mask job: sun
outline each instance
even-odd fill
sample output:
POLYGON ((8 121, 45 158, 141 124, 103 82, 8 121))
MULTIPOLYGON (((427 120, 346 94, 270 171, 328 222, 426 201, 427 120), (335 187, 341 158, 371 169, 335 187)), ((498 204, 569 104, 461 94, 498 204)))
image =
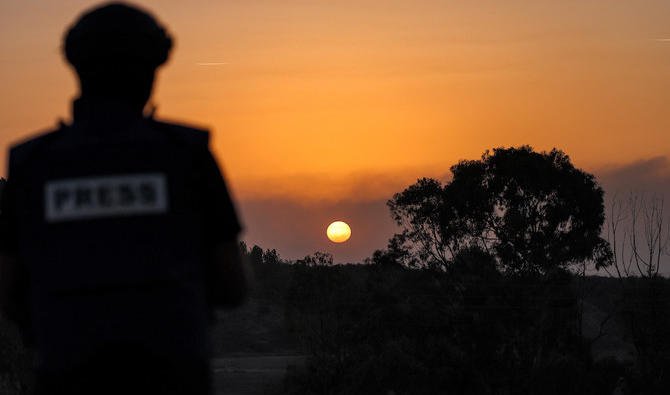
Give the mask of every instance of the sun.
POLYGON ((327 229, 327 237, 332 241, 336 243, 341 243, 345 242, 350 238, 351 234, 351 230, 348 224, 342 221, 335 221, 330 224, 327 229))

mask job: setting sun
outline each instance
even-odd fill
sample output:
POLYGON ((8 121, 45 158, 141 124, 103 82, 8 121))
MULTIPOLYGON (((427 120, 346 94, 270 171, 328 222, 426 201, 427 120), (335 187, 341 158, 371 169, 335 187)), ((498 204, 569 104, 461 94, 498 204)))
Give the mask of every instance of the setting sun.
POLYGON ((335 221, 330 224, 327 229, 327 237, 332 241, 336 243, 342 243, 346 241, 350 238, 351 234, 351 230, 348 224, 342 221, 335 221))

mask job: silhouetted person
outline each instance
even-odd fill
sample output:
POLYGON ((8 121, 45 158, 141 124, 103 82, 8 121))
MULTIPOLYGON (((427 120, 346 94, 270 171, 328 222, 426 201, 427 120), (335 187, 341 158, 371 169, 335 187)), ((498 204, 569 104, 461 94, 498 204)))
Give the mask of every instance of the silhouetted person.
POLYGON ((142 114, 151 93, 155 70, 167 60, 172 44, 170 36, 148 13, 126 5, 113 2, 84 14, 66 34, 63 51, 80 78, 81 96, 73 103, 73 122, 11 148, 8 180, 3 194, 0 230, 0 302, 3 310, 21 324, 37 350, 38 393, 48 394, 126 394, 130 393, 203 394, 210 392, 208 325, 213 307, 236 306, 244 300, 248 287, 239 255, 237 236, 241 229, 223 178, 208 146, 208 132, 155 120, 142 114))

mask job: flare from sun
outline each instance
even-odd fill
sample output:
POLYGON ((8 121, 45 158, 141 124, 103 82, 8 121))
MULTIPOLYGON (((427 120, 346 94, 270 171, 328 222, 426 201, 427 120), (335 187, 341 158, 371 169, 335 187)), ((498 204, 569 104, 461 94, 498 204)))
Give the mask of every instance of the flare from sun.
POLYGON ((341 243, 345 242, 350 238, 351 234, 351 230, 348 224, 342 221, 335 221, 330 224, 327 229, 327 237, 332 241, 336 243, 341 243))

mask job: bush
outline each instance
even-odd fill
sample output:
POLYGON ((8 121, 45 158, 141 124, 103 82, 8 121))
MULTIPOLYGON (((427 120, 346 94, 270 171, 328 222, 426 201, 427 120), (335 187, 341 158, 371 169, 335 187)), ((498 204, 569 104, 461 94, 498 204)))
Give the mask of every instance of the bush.
POLYGON ((287 295, 287 318, 300 337, 308 357, 304 370, 293 370, 287 378, 288 393, 325 393, 329 394, 393 392, 399 394, 467 393, 472 394, 511 394, 554 393, 609 394, 626 370, 615 361, 593 363, 577 326, 578 299, 573 290, 574 279, 570 273, 560 270, 544 275, 504 276, 496 271, 477 266, 476 259, 486 259, 482 254, 468 263, 453 265, 449 271, 412 270, 392 265, 359 265, 316 267, 296 264, 287 295))

